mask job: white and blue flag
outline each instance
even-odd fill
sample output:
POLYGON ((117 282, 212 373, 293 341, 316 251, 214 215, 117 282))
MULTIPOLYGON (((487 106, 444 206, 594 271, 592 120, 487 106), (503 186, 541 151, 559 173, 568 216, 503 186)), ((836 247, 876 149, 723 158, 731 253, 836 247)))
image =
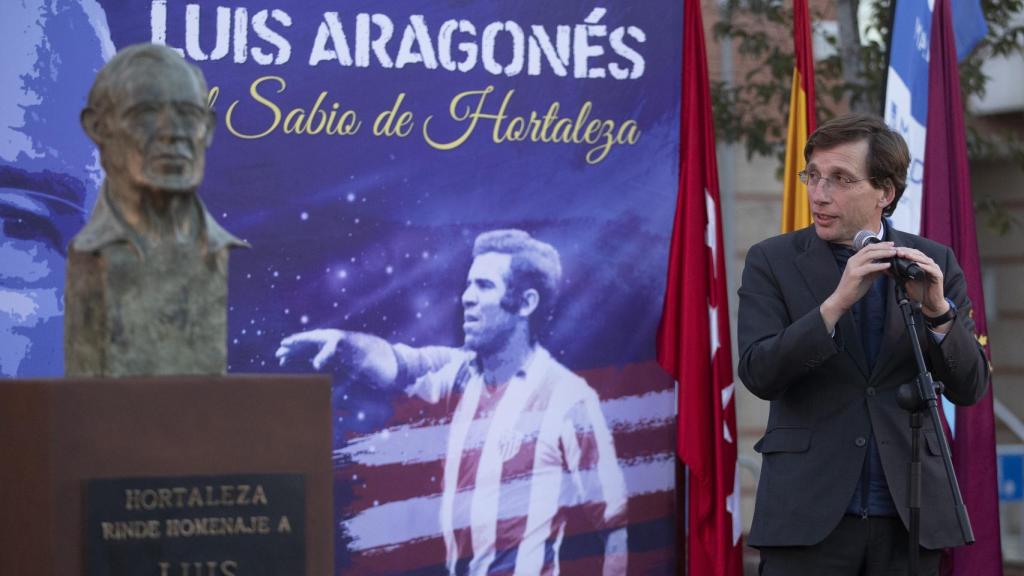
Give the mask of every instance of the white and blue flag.
MULTIPOLYGON (((901 134, 907 142, 910 150, 911 162, 906 189, 892 218, 896 229, 916 234, 920 232, 925 143, 928 106, 929 62, 933 6, 934 0, 898 0, 896 4, 891 44, 884 116, 887 124, 901 134)), ((987 27, 979 0, 952 0, 958 59, 962 60, 987 33, 987 27)))

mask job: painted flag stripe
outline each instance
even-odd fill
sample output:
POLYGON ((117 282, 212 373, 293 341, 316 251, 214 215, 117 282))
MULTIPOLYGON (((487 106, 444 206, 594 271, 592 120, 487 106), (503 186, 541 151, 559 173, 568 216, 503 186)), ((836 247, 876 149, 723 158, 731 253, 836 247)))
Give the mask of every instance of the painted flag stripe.
MULTIPOLYGON (((344 530, 351 539, 349 547, 352 551, 396 545, 407 541, 436 536, 439 532, 438 515, 440 495, 414 497, 399 501, 385 502, 380 501, 342 522, 344 530)), ((672 492, 675 487, 675 463, 671 454, 666 454, 663 458, 651 459, 622 466, 629 497, 656 492, 672 492)), ((512 482, 528 482, 529 478, 515 480, 512 482)), ((582 475, 591 475, 594 471, 582 471, 582 475)), ((630 509, 630 520, 634 512, 630 509)))

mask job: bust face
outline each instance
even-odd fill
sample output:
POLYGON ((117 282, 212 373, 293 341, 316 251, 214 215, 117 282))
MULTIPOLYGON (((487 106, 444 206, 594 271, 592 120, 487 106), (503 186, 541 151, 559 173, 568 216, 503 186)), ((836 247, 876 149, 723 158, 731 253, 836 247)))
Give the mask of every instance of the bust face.
POLYGON ((212 134, 212 115, 206 104, 206 95, 198 79, 184 66, 145 58, 136 60, 130 73, 125 75, 123 85, 118 87, 114 105, 106 113, 107 134, 101 142, 103 164, 109 174, 126 180, 132 186, 153 191, 179 193, 193 192, 201 182, 205 166, 205 152, 212 134))

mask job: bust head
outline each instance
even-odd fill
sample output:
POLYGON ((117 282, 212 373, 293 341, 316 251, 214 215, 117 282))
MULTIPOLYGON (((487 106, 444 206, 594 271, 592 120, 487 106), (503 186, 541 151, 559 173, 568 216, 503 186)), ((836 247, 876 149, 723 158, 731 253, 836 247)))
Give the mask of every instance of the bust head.
POLYGON ((87 106, 81 113, 82 126, 100 150, 101 162, 108 178, 137 192, 174 193, 191 193, 200 185, 204 170, 205 152, 212 139, 214 118, 207 105, 207 86, 200 70, 167 47, 149 44, 130 46, 119 52, 101 69, 90 91, 87 106))

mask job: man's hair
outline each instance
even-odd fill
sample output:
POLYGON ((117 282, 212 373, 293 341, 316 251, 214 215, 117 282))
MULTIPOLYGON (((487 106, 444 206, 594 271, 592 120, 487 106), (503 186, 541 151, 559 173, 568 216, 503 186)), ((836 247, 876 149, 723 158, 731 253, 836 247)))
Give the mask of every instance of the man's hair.
POLYGON ((512 313, 519 309, 523 293, 530 289, 536 290, 539 296, 538 306, 529 318, 531 338, 534 342, 543 328, 552 319, 562 273, 560 258, 556 249, 551 245, 533 238, 525 231, 514 229, 502 229, 482 233, 476 238, 473 249, 473 258, 486 253, 496 253, 507 254, 511 256, 509 273, 505 279, 507 290, 501 302, 502 307, 512 313))
POLYGON ((864 141, 868 142, 868 148, 866 160, 871 184, 877 188, 883 188, 887 183, 892 185, 895 191, 894 200, 882 211, 885 216, 891 216, 906 187, 906 181, 910 159, 908 147, 902 136, 892 130, 878 116, 861 113, 852 113, 832 119, 818 127, 810 136, 804 148, 804 158, 808 163, 815 149, 827 150, 842 144, 864 141))
POLYGON ((136 44, 120 50, 99 72, 89 92, 87 106, 100 114, 106 113, 113 105, 117 96, 118 87, 125 83, 126 76, 137 66, 158 63, 180 66, 190 72, 198 84, 200 93, 204 98, 207 93, 207 85, 200 69, 187 61, 173 50, 165 46, 153 44, 136 44))

